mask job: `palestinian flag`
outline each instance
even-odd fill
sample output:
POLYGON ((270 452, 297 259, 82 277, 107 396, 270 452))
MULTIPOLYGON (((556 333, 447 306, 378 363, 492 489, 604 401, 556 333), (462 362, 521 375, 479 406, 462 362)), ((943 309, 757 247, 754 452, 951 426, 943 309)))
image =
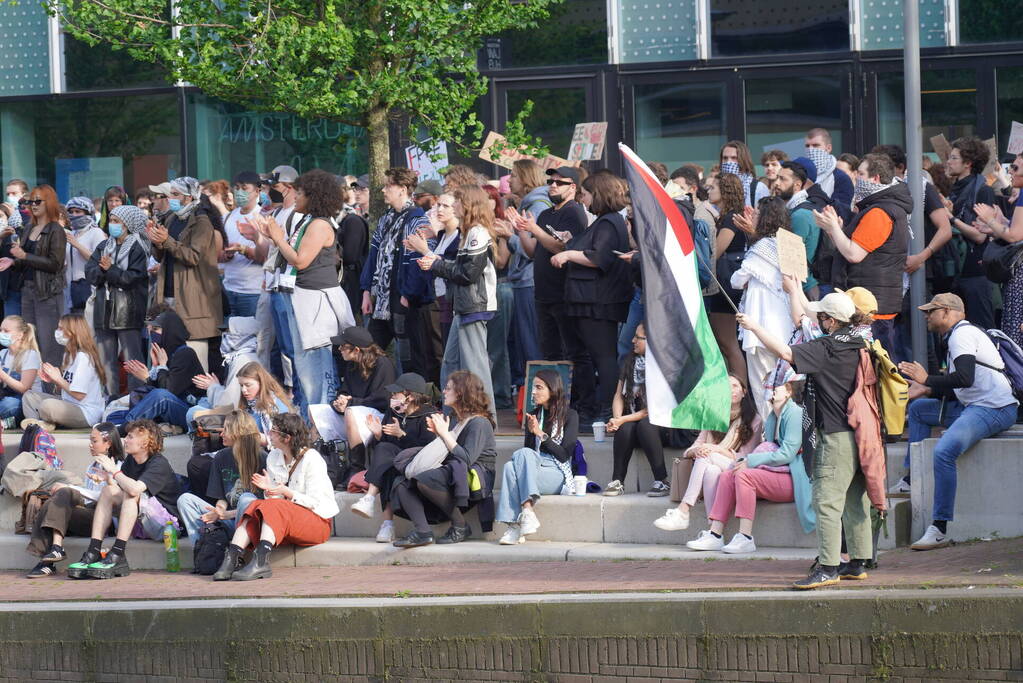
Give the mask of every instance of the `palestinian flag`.
POLYGON ((627 146, 619 144, 630 192, 642 266, 646 337, 646 396, 651 424, 684 429, 726 431, 729 423, 731 399, 727 370, 704 310, 691 226, 645 163, 627 146))

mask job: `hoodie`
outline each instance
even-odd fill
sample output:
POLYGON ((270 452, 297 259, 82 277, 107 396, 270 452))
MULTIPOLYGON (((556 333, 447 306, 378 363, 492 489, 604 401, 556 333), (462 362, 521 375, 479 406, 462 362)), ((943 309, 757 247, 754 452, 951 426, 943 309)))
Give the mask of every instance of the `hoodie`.
POLYGON ((151 369, 149 384, 154 387, 166 389, 179 398, 191 404, 204 393, 192 383, 192 378, 205 372, 195 351, 186 345, 189 335, 186 326, 178 314, 173 311, 164 311, 151 324, 162 329, 159 345, 166 351, 168 358, 166 366, 158 366, 151 369))

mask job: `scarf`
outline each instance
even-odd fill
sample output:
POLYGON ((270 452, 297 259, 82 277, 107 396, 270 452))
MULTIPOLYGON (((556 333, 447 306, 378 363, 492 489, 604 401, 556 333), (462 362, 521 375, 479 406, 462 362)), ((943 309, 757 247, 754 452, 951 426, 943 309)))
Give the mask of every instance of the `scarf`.
POLYGON ((792 198, 787 201, 786 208, 791 212, 795 210, 799 205, 807 201, 808 196, 806 190, 801 190, 793 194, 792 198))
POLYGON ((269 414, 261 412, 257 407, 257 401, 255 399, 246 401, 247 410, 256 421, 258 429, 261 434, 268 434, 271 428, 271 420, 269 414))
POLYGON ((375 299, 374 310, 372 314, 372 319, 391 320, 390 306, 392 279, 392 273, 395 266, 395 258, 400 256, 403 250, 401 242, 404 219, 407 210, 414 206, 414 202, 409 199, 399 212, 391 208, 381 219, 377 228, 381 235, 376 257, 373 284, 371 290, 375 299))
POLYGON ((807 157, 814 163, 817 173, 817 177, 815 182, 830 198, 833 193, 835 181, 833 174, 836 168, 837 162, 836 158, 824 150, 817 148, 806 148, 805 151, 807 157))
POLYGON ((882 183, 877 183, 861 178, 857 178, 854 195, 854 204, 857 204, 866 198, 876 193, 894 186, 899 181, 894 179, 891 183, 886 184, 882 183))
POLYGON ((729 161, 721 165, 721 172, 731 174, 738 177, 742 185, 744 194, 745 202, 746 206, 752 206, 753 199, 750 193, 751 189, 751 185, 754 179, 753 175, 741 172, 737 162, 729 161))
POLYGON ((781 296, 786 296, 782 288, 782 282, 781 273, 778 265, 777 237, 768 237, 757 240, 748 250, 743 260, 741 268, 748 272, 757 280, 781 296))
POLYGON ((128 260, 131 249, 135 244, 139 245, 148 256, 149 252, 148 241, 142 238, 149 218, 142 209, 132 205, 124 205, 113 208, 110 215, 122 221, 128 234, 120 246, 114 238, 108 238, 104 244, 104 255, 110 256, 115 265, 125 271, 128 266, 128 260))
MULTIPOLYGON (((572 459, 563 462, 548 454, 544 454, 540 450, 541 443, 539 437, 535 437, 536 451, 543 457, 549 457, 557 467, 563 476, 563 494, 565 493, 564 488, 573 489, 569 494, 574 491, 573 485, 574 479, 574 475, 572 471, 572 459)), ((551 440, 558 444, 561 444, 564 436, 564 425, 555 423, 550 428, 545 430, 549 436, 551 440)), ((539 423, 542 430, 544 430, 544 425, 546 412, 542 407, 539 416, 539 423)))
POLYGON ((198 180, 192 177, 184 176, 170 181, 171 189, 192 198, 191 202, 184 206, 179 211, 175 212, 178 217, 186 221, 196 208, 197 208, 201 194, 201 188, 198 180))

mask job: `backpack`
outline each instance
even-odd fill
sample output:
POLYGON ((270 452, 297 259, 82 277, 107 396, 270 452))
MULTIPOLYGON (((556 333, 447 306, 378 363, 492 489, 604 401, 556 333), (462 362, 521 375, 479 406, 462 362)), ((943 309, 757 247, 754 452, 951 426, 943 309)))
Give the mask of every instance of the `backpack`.
POLYGON ((63 469, 63 463, 58 454, 53 436, 37 424, 31 424, 24 432, 20 441, 18 453, 31 452, 39 454, 45 459, 52 469, 63 469))
POLYGON ((223 430, 226 413, 209 413, 198 417, 193 421, 192 440, 192 456, 218 452, 223 448, 223 430))
POLYGON ((349 462, 347 442, 340 440, 328 441, 320 438, 313 444, 313 448, 321 455, 325 462, 327 469, 327 473, 332 485, 335 490, 346 490, 348 482, 355 473, 366 469, 366 463, 353 463, 349 462))
POLYGON ((867 344, 878 381, 878 403, 881 413, 882 425, 887 435, 894 436, 902 434, 905 428, 908 402, 908 382, 899 372, 897 367, 879 341, 875 340, 867 344))
POLYGON ((999 329, 983 330, 997 350, 1003 362, 1003 368, 995 367, 977 360, 975 364, 1003 373, 1010 384, 1014 397, 1023 403, 1023 349, 1014 341, 999 329))
POLYGON ((205 523, 198 529, 198 537, 194 539, 193 552, 193 573, 204 575, 211 575, 216 572, 223 560, 226 549, 230 539, 230 535, 226 526, 220 520, 210 523, 205 523))

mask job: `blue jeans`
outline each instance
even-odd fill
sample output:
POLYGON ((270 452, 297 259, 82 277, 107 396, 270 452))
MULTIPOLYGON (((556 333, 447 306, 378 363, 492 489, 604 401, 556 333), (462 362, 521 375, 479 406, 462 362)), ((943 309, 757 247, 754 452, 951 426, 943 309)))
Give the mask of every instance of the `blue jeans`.
POLYGON ((20 316, 22 311, 21 300, 21 291, 11 291, 3 303, 4 316, 16 315, 20 316))
MULTIPOLYGON (((952 521, 953 517, 957 482, 956 461, 958 457, 982 439, 998 434, 1014 424, 1017 414, 1017 405, 1013 404, 1000 408, 987 408, 976 406, 964 406, 956 400, 948 400, 941 424, 947 427, 935 447, 933 467, 934 475, 934 487, 933 520, 952 521)), ((940 400, 922 397, 909 405, 909 443, 917 443, 930 436, 931 427, 939 425, 940 400)))
POLYGON ((22 414, 21 405, 21 398, 13 396, 5 396, 0 399, 0 419, 12 417, 16 417, 22 414))
POLYGON ((516 523, 523 503, 530 500, 536 501, 541 495, 559 494, 564 483, 564 476, 551 456, 541 455, 536 451, 528 448, 520 448, 514 452, 511 461, 505 464, 502 473, 502 482, 496 514, 496 520, 507 524, 516 523))
POLYGON ((632 340, 638 327, 644 316, 643 290, 637 287, 630 303, 627 320, 622 326, 618 337, 617 348, 619 366, 623 363, 626 356, 632 351, 633 347, 632 340))
POLYGON ((511 381, 513 385, 520 386, 524 383, 525 367, 528 362, 542 359, 539 343, 539 336, 533 286, 513 288, 514 302, 514 312, 511 323, 511 334, 513 341, 510 345, 511 381))
POLYGON ((115 411, 110 414, 108 420, 115 424, 122 424, 141 419, 151 419, 155 421, 168 423, 182 427, 187 427, 186 415, 190 405, 167 390, 160 388, 154 388, 145 395, 135 407, 127 411, 115 411))
MULTIPOLYGON (((212 506, 197 495, 190 493, 184 493, 176 500, 181 523, 185 528, 189 538, 196 539, 201 523, 200 517, 212 506)), ((255 495, 246 491, 239 496, 237 507, 237 513, 234 519, 221 520, 232 534, 235 530, 237 523, 242 517, 248 506, 257 499, 255 495)))
POLYGON ((337 397, 339 383, 330 345, 312 349, 303 350, 297 323, 290 295, 286 294, 287 300, 288 326, 291 333, 291 341, 294 352, 293 381, 295 386, 301 385, 301 403, 296 401, 303 417, 308 418, 308 405, 330 403, 337 397))
POLYGON ((254 317, 256 313, 256 309, 260 294, 248 294, 233 292, 225 290, 228 306, 228 317, 254 317))
MULTIPOLYGON (((292 385, 293 401, 297 407, 306 405, 302 393, 300 384, 297 380, 294 370, 294 362, 295 356, 289 321, 293 317, 290 296, 280 292, 270 292, 271 314, 275 329, 275 335, 280 354, 288 359, 291 367, 290 385, 292 385)), ((279 378, 283 386, 289 383, 283 375, 279 378)))

